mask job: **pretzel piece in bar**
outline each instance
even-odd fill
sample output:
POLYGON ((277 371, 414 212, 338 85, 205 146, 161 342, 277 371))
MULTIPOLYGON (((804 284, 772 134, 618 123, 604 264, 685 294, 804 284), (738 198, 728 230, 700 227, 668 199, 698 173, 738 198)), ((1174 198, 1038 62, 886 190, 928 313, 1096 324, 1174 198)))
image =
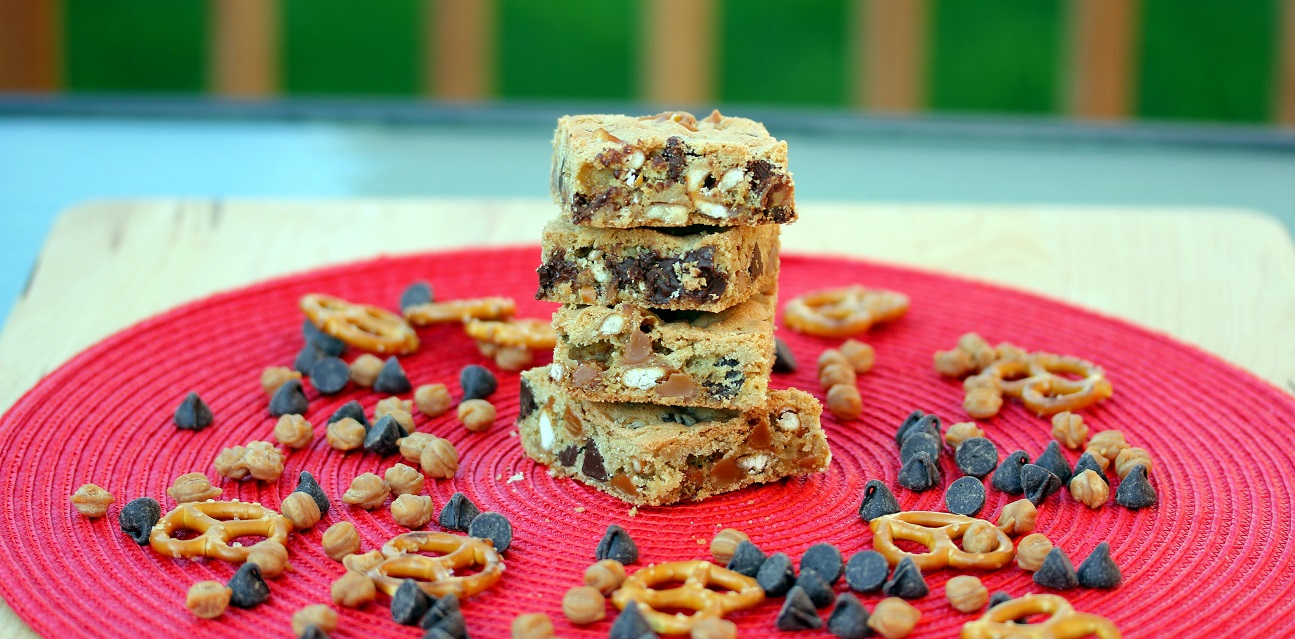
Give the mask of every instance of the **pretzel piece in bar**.
POLYGON ((320 294, 307 294, 300 299, 300 307, 313 324, 325 333, 339 339, 356 348, 380 354, 406 355, 415 352, 419 346, 419 339, 410 325, 398 314, 376 306, 355 304, 339 298, 320 294))
POLYGON ((209 557, 235 563, 245 562, 251 550, 251 546, 231 545, 232 540, 246 536, 259 536, 284 544, 293 528, 292 522, 277 512, 255 503, 234 501, 207 501, 182 504, 162 517, 150 532, 150 546, 161 555, 179 558, 209 557), (174 534, 183 530, 198 532, 197 536, 187 539, 176 539, 174 534))
POLYGON ((1079 639, 1095 635, 1099 639, 1121 639, 1121 632, 1109 619, 1093 614, 1076 612, 1068 601, 1061 596, 1049 594, 1029 594, 1001 603, 991 608, 979 619, 967 622, 962 626, 961 639, 1000 639, 1009 637, 1023 639, 1079 639), (1048 619, 1038 623, 1017 623, 1016 619, 1041 614, 1051 615, 1048 619))
POLYGON ((425 593, 438 598, 453 593, 462 600, 480 593, 497 583, 502 576, 504 566, 500 556, 490 540, 432 531, 416 531, 395 536, 382 547, 381 552, 385 558, 366 572, 378 589, 392 597, 405 578, 414 579, 425 593), (473 565, 478 570, 475 574, 456 576, 454 572, 473 565), (419 552, 435 552, 438 556, 423 555, 419 552))
POLYGON ((868 524, 874 533, 873 546, 894 566, 908 556, 924 572, 946 567, 990 570, 1000 568, 1011 562, 1015 555, 1015 549, 1010 538, 990 522, 966 516, 930 511, 907 511, 875 518, 868 524), (997 533, 998 544, 994 550, 982 553, 971 553, 960 548, 953 541, 962 537, 970 526, 977 521, 984 522, 997 533), (925 546, 929 551, 922 553, 914 553, 903 550, 893 542, 898 539, 913 542, 925 546))
POLYGON ((899 319, 909 308, 909 298, 901 293, 877 289, 869 289, 858 285, 841 288, 817 290, 793 298, 784 305, 784 319, 786 326, 799 332, 826 337, 844 337, 867 331, 873 324, 899 319))
POLYGON ((689 634, 694 625, 705 619, 721 618, 729 613, 754 607, 765 599, 764 592, 755 579, 705 561, 697 560, 662 563, 648 566, 627 577, 621 587, 612 594, 612 603, 622 610, 632 601, 637 602, 642 615, 655 631, 662 634, 683 635, 689 634), (697 611, 691 615, 660 613, 659 608, 682 608, 697 611), (659 590, 654 585, 670 582, 683 582, 678 587, 659 590), (725 588, 726 592, 711 591, 710 584, 725 588))

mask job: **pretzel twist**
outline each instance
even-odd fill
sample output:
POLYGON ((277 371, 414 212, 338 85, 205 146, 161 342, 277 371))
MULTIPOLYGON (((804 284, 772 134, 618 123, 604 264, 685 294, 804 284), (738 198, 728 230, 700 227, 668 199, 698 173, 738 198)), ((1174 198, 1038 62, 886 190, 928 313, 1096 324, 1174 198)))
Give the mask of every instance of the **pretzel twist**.
POLYGON ((964 624, 961 633, 962 639, 1074 639, 1095 636, 1099 639, 1121 639, 1121 632, 1110 620, 1097 615, 1076 612, 1067 600, 1057 595, 1047 594, 1029 594, 1001 603, 989 609, 981 618, 964 624), (1048 619, 1039 623, 1017 624, 1016 619, 1038 614, 1051 615, 1048 619))
POLYGON ((470 319, 465 326, 465 332, 471 337, 479 341, 507 347, 522 347, 535 350, 545 350, 554 348, 556 344, 556 332, 551 323, 533 319, 511 319, 502 321, 470 319))
POLYGON ((784 321, 790 329, 813 335, 831 337, 843 337, 866 331, 874 324, 898 319, 907 311, 909 304, 907 296, 896 292, 853 286, 809 292, 793 298, 787 302, 784 308, 784 321))
POLYGON ((504 566, 498 553, 490 540, 431 531, 418 531, 398 535, 387 542, 380 551, 385 559, 365 571, 378 589, 392 597, 405 578, 414 579, 425 593, 438 598, 453 593, 461 599, 469 598, 493 586, 502 577, 504 566), (475 566, 480 572, 463 576, 454 576, 454 570, 475 566), (435 557, 416 554, 420 552, 434 552, 440 555, 435 557))
POLYGON ((325 333, 339 339, 356 348, 381 354, 405 355, 415 352, 419 346, 419 339, 410 325, 401 316, 382 308, 369 305, 354 304, 338 298, 320 294, 307 294, 300 299, 300 307, 313 324, 325 333))
POLYGON ((694 625, 704 619, 721 618, 731 612, 747 609, 757 605, 765 598, 764 592, 754 579, 706 561, 697 560, 662 563, 648 566, 627 577, 620 588, 613 593, 612 602, 622 611, 630 601, 637 602, 640 612, 657 633, 678 635, 689 634, 694 625), (667 614, 656 608, 679 608, 695 610, 693 615, 667 614), (653 586, 668 582, 683 582, 679 587, 659 590, 653 586), (729 592, 717 592, 707 587, 712 584, 721 586, 729 592))
POLYGON ((1019 399, 1031 410, 1042 417, 1065 411, 1074 411, 1090 406, 1111 396, 1113 389, 1102 368, 1087 360, 1037 351, 1022 357, 1013 357, 994 361, 980 373, 999 380, 999 386, 1005 395, 1019 399), (1076 376, 1081 379, 1072 379, 1066 375, 1076 376))
POLYGON ((486 297, 473 299, 462 299, 420 304, 406 308, 403 313, 409 322, 417 326, 424 326, 436 323, 448 323, 467 322, 472 319, 485 320, 500 320, 512 317, 515 312, 515 303, 512 298, 502 297, 486 297))
POLYGON ((1015 549, 1010 538, 991 523, 971 517, 946 513, 923 511, 909 511, 878 517, 869 523, 874 534, 873 545, 893 566, 908 556, 923 572, 946 567, 984 569, 990 570, 1000 568, 1011 562, 1015 555, 1015 549), (953 540, 960 539, 971 525, 977 521, 984 522, 997 533, 998 545, 994 550, 983 553, 970 553, 959 548, 953 540), (914 553, 903 550, 893 542, 897 539, 909 541, 923 545, 929 550, 924 553, 914 553))
POLYGON ((162 517, 150 532, 150 545, 159 554, 177 558, 209 557, 233 563, 245 562, 252 546, 230 545, 234 539, 245 536, 259 536, 284 544, 293 528, 292 522, 277 512, 255 503, 232 501, 207 501, 182 504, 162 517), (188 539, 175 539, 174 534, 182 530, 194 531, 200 534, 188 539))

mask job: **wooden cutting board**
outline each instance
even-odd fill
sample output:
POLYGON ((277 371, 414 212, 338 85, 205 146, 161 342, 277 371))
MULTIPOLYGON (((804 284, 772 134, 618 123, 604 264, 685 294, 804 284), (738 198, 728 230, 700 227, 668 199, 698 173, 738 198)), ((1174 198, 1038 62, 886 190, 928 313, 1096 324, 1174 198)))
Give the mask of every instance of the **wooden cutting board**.
MULTIPOLYGON (((783 251, 841 254, 948 272, 1021 288, 1137 322, 1205 348, 1287 389, 1292 388, 1295 371, 1295 250, 1285 229, 1271 218, 1240 210, 810 203, 801 205, 801 220, 783 231, 783 251)), ((27 288, 0 335, 0 410, 6 409, 41 377, 90 344, 147 316, 205 295, 282 274, 384 254, 397 254, 462 246, 537 243, 543 223, 556 213, 550 202, 530 200, 218 201, 140 200, 84 204, 65 213, 54 226, 27 288)), ((0 638, 33 636, 32 632, 0 602, 0 638)), ((1166 383, 1190 383, 1191 371, 1165 371, 1166 383)))

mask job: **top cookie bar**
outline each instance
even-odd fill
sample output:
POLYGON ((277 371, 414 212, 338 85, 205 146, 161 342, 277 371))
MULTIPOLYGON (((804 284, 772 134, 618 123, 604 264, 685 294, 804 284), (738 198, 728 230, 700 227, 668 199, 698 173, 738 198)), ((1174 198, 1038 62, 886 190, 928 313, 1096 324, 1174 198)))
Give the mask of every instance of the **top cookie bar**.
POLYGON ((573 223, 598 227, 626 228, 643 226, 674 227, 698 224, 726 226, 795 222, 794 182, 787 168, 787 144, 770 136, 762 124, 748 119, 721 116, 717 110, 701 121, 684 112, 664 113, 657 116, 589 115, 561 117, 555 135, 551 182, 552 196, 573 223))

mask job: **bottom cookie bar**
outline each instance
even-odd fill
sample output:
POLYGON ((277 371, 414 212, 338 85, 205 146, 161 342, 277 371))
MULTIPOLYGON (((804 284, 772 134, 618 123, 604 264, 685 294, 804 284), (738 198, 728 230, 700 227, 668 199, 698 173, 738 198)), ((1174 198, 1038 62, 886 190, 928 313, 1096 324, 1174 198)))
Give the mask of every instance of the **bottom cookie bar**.
POLYGON ((660 406, 647 404, 595 402, 569 398, 550 377, 548 366, 529 370, 522 374, 518 429, 527 455, 548 467, 553 475, 573 477, 634 505, 660 505, 705 498, 754 484, 825 471, 832 456, 819 421, 822 407, 814 397, 797 389, 770 391, 765 405, 746 411, 660 406))

